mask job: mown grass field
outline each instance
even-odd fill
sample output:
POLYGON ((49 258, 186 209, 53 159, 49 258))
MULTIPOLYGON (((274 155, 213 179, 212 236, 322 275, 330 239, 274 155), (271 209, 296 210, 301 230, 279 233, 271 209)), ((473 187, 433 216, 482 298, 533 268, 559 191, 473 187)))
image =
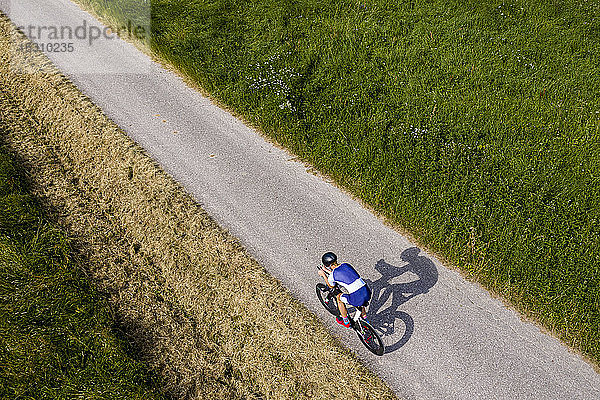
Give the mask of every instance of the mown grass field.
MULTIPOLYGON (((49 221, 38 201, 30 192, 21 176, 23 171, 2 145, 0 149, 0 366, 0 397, 4 399, 112 398, 119 399, 162 399, 156 378, 151 375, 147 366, 134 359, 129 353, 133 350, 121 331, 116 326, 108 302, 92 285, 75 257, 66 233, 49 221)), ((0 128, 0 135, 5 133, 4 128, 0 128)), ((0 125, 6 122, 0 117, 0 125)))
MULTIPOLYGON (((0 13, 0 133, 10 150, 19 156, 20 167, 26 170, 34 192, 55 220, 69 233, 89 275, 107 297, 116 321, 132 344, 135 356, 149 366, 158 379, 161 390, 175 399, 328 399, 335 398, 392 400, 397 396, 332 336, 312 312, 296 300, 245 251, 237 241, 215 223, 197 203, 138 146, 110 120, 42 55, 34 52, 23 61, 23 53, 11 52, 12 45, 25 41, 6 18, 0 13), (22 69, 11 68, 11 63, 27 66, 22 69), (342 378, 332 380, 338 373, 342 378)), ((76 361, 81 357, 95 358, 101 349, 64 348, 64 353, 76 361)), ((123 385, 136 383, 135 377, 124 373, 121 377, 123 385)), ((77 308, 68 303, 65 312, 79 316, 77 308)), ((64 290, 77 290, 73 282, 65 281, 64 290)), ((31 380, 32 390, 41 390, 38 381, 31 380)), ((16 377, 8 376, 8 382, 15 385, 16 377)), ((80 318, 93 318, 83 313, 80 318)))
MULTIPOLYGON (((573 347, 600 363, 600 225, 600 4, 595 0, 546 1, 532 0, 466 2, 450 0, 388 2, 383 0, 316 2, 310 0, 284 1, 277 0, 255 1, 223 0, 204 1, 154 0, 152 4, 151 51, 177 67, 217 99, 364 200, 471 277, 512 302, 521 312, 532 317, 573 347)), ((141 3, 134 1, 78 0, 108 19, 130 17, 141 3)))

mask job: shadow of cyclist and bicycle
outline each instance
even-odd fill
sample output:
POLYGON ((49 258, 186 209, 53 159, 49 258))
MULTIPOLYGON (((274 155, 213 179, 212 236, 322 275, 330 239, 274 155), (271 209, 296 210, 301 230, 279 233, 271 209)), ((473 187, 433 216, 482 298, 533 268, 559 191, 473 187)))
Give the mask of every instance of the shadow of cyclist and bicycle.
POLYGON ((373 326, 383 338, 387 342, 391 339, 394 343, 386 343, 386 353, 390 353, 402 347, 412 336, 414 329, 414 322, 410 315, 397 309, 402 305, 417 295, 426 293, 438 282, 438 272, 433 262, 425 256, 419 256, 420 250, 415 246, 404 251, 401 255, 402 260, 407 263, 400 267, 392 265, 381 259, 376 263, 375 268, 382 276, 374 281, 365 279, 372 291, 372 296, 368 310, 368 318, 373 326), (391 281, 409 272, 418 278, 408 282, 394 283, 391 281))

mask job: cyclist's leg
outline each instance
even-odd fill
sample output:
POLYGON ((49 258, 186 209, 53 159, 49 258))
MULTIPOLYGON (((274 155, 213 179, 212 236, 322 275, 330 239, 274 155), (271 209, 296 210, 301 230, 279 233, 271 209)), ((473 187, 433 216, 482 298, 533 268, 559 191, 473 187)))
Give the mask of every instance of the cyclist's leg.
POLYGON ((363 306, 359 307, 359 309, 361 312, 361 317, 366 320, 367 319, 366 306, 363 306))
POLYGON ((347 310, 346 305, 350 305, 355 308, 359 310, 363 319, 366 319, 366 307, 368 304, 372 295, 369 287, 366 286, 351 294, 338 295, 338 303, 342 316, 347 317, 347 310))
POLYGON ((340 311, 342 318, 348 318, 348 316, 347 309, 345 304, 348 303, 347 296, 341 293, 337 295, 338 303, 338 307, 340 311))
POLYGON ((361 313, 361 317, 366 320, 367 315, 366 312, 366 308, 369 304, 370 298, 371 300, 372 293, 369 287, 365 285, 364 289, 359 290, 357 294, 357 299, 356 299, 359 305, 357 308, 359 309, 361 313))

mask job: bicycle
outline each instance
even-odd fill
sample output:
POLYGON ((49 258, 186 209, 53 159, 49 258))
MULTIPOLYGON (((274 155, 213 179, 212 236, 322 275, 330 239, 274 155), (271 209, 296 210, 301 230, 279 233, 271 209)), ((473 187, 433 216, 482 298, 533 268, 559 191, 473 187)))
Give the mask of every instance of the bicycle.
MULTIPOLYGON (((360 340, 370 352, 378 356, 383 356, 385 349, 382 339, 369 322, 361 317, 361 311, 355 306, 355 312, 353 317, 348 309, 348 318, 352 328, 357 334, 360 340)), ((337 294, 342 293, 340 288, 337 284, 332 288, 322 283, 316 284, 316 293, 319 300, 328 312, 335 316, 340 316, 337 300, 337 294)), ((327 273, 329 272, 319 267, 317 267, 327 273)))

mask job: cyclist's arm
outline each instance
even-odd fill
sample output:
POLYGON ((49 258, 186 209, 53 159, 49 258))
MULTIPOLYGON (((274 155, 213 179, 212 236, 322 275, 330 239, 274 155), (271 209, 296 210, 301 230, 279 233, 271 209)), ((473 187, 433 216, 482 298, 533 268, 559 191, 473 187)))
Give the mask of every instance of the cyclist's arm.
POLYGON ((329 275, 321 268, 319 271, 319 275, 323 278, 326 284, 331 288, 333 288, 335 284, 335 283, 333 280, 333 273, 330 273, 329 275))
POLYGON ((333 288, 334 287, 336 283, 333 277, 333 272, 327 277, 326 281, 327 285, 331 288, 333 288))

